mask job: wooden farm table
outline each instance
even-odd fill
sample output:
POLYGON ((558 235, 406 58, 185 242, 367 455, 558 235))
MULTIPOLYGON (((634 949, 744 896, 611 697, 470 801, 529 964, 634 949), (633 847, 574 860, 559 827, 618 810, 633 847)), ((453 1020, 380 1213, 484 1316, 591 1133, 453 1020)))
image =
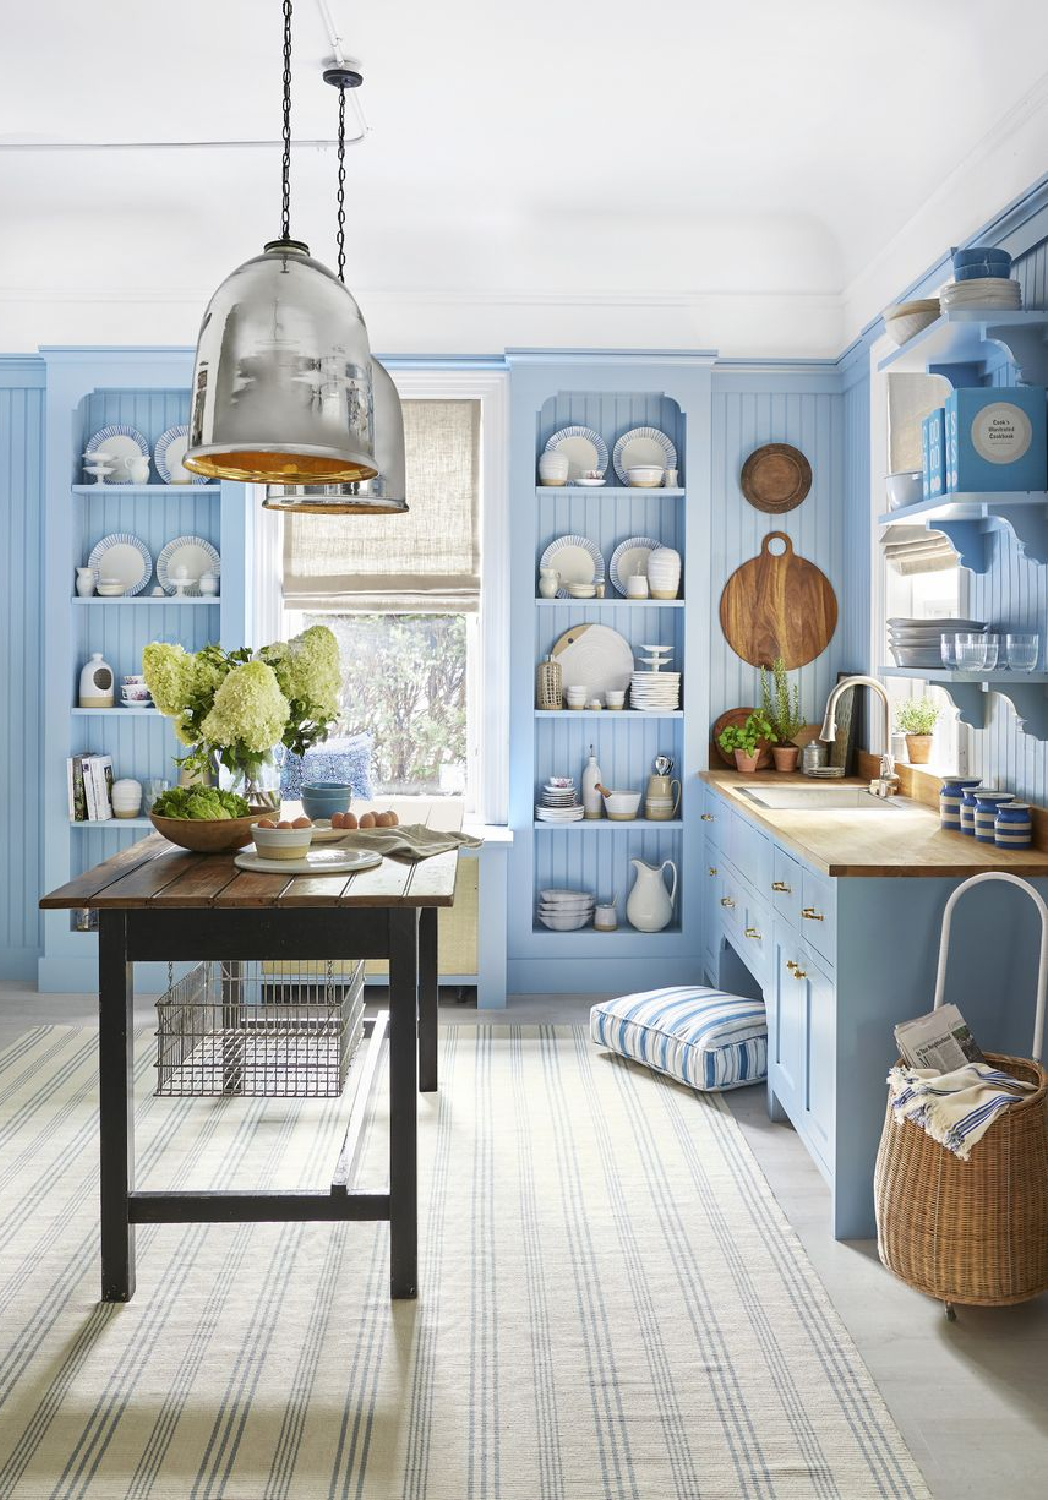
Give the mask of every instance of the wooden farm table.
MULTIPOLYGON (((239 871, 232 857, 189 854, 154 833, 42 898, 44 909, 93 908, 99 912, 99 1039, 102 1300, 127 1302, 135 1291, 135 1224, 153 1222, 389 1220, 390 1226, 390 1293, 393 1298, 414 1297, 417 1291, 417 1083, 424 1091, 437 1088, 437 909, 453 905, 458 861, 457 850, 413 864, 385 859, 381 866, 349 876, 293 877, 239 871), (388 1054, 390 1117, 389 1192, 365 1192, 349 1186, 361 1141, 368 1087, 386 1018, 382 1016, 358 1084, 358 1096, 330 1191, 136 1191, 135 1182, 133 1067, 133 961, 325 960, 387 959, 389 964, 388 1054), (416 1070, 416 1014, 418 1018, 418 1065, 416 1070)), ((428 813, 429 826, 458 826, 462 812, 453 804, 428 813)))

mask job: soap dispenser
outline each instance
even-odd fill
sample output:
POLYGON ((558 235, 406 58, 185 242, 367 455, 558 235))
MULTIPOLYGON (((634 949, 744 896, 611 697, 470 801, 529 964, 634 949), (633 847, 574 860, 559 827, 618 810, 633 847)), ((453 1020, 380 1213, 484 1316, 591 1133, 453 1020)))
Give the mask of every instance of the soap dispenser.
POLYGON ((582 798, 585 819, 600 819, 602 814, 602 797, 599 787, 602 780, 602 774, 594 753, 593 746, 589 746, 589 758, 582 775, 582 798))

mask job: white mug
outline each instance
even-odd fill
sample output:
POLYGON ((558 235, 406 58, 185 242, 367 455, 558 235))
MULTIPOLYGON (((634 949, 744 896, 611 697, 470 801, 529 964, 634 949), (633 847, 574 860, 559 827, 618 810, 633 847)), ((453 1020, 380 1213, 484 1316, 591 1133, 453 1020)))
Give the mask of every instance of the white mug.
POLYGON ((640 574, 633 574, 627 578, 627 597, 633 599, 645 599, 649 597, 649 588, 647 576, 640 574))
POLYGON ((594 912, 594 929, 601 931, 613 931, 617 929, 617 910, 614 904, 596 905, 594 912))

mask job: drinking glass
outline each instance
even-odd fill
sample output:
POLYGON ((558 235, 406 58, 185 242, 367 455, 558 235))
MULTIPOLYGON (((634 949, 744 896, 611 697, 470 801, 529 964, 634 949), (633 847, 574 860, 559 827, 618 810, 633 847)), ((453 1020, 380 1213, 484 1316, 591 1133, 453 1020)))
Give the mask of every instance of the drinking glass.
POLYGON ((971 672, 984 669, 986 661, 986 636, 980 632, 961 632, 956 635, 957 666, 962 670, 971 672))
POLYGON ((143 801, 143 813, 148 814, 157 798, 170 789, 170 783, 167 779, 151 778, 145 782, 143 801))
POLYGON ((1029 672, 1036 670, 1039 646, 1039 635, 1035 632, 1010 632, 1003 637, 1003 666, 1007 669, 1029 672))
POLYGON ((983 665, 985 670, 992 671, 997 667, 1000 647, 1000 637, 996 634, 988 634, 983 637, 985 644, 985 651, 983 665))
POLYGON ((956 634, 952 632, 943 632, 940 637, 940 652, 943 666, 948 669, 954 669, 958 666, 957 641, 956 634))

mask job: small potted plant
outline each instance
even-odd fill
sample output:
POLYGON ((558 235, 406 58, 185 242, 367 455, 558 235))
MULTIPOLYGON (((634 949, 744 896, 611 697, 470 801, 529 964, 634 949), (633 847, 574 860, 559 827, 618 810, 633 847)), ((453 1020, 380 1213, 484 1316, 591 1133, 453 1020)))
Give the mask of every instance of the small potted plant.
POLYGON ((930 758, 933 732, 940 712, 937 706, 927 698, 911 698, 904 701, 897 710, 896 719, 897 728, 906 734, 907 754, 910 764, 927 764, 930 758))
POLYGON ((743 727, 726 725, 719 738, 720 747, 727 753, 733 752, 738 770, 747 774, 755 773, 761 750, 761 740, 774 744, 777 737, 772 725, 762 710, 754 710, 748 716, 743 727))
POLYGON ((801 711, 799 685, 795 684, 791 690, 782 656, 775 660, 772 669, 774 688, 765 667, 761 667, 762 713, 772 724, 776 739, 772 752, 777 772, 795 772, 799 753, 796 737, 805 726, 806 721, 801 711))

